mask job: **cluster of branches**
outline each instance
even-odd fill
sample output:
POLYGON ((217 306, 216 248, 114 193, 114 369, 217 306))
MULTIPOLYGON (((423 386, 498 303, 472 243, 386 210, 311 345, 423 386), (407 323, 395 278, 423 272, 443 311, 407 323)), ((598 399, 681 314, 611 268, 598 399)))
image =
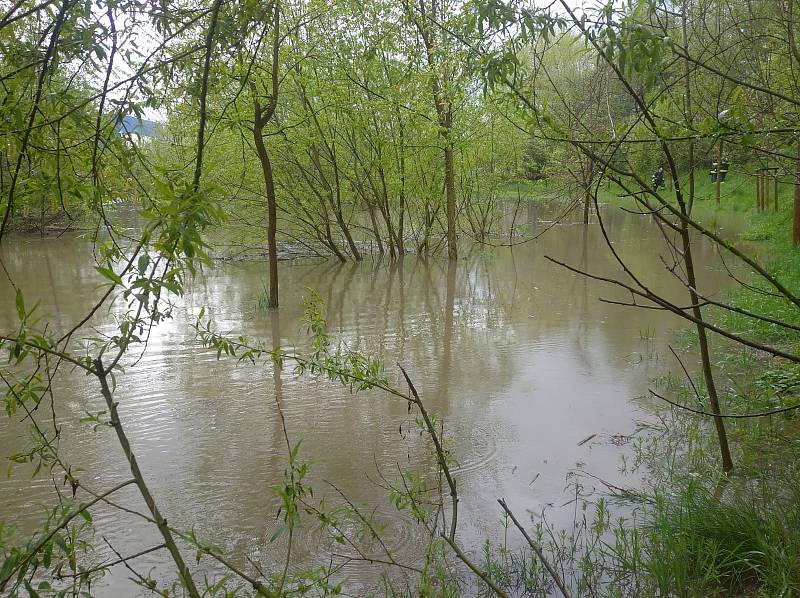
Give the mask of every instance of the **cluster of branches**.
MULTIPOLYGON (((211 89, 210 108, 219 129, 208 146, 210 176, 223 183, 223 202, 235 216, 233 224, 261 239, 265 211, 267 223, 267 254, 270 260, 270 304, 277 307, 276 235, 341 260, 360 260, 367 251, 398 258, 410 250, 423 254, 446 249, 449 259, 456 259, 458 233, 485 240, 499 221, 498 187, 523 173, 524 152, 518 150, 526 136, 506 119, 506 107, 479 93, 476 65, 453 37, 433 25, 432 17, 464 31, 464 11, 446 2, 393 3, 375 2, 366 5, 344 2, 330 6, 277 4, 271 25, 252 33, 228 59, 211 89)), ((182 159, 174 141, 185 138, 187 123, 194 122, 192 105, 178 102, 169 123, 170 139, 154 150, 158 160, 179 165, 182 159)))
MULTIPOLYGON (((773 346, 708 322, 708 308, 730 311, 793 332, 798 330, 797 319, 779 320, 770 314, 746 310, 703 293, 692 252, 700 237, 716 246, 724 263, 731 258, 749 268, 761 281, 749 285, 757 292, 774 296, 800 310, 798 295, 738 245, 692 216, 698 150, 708 153, 723 143, 759 160, 770 160, 791 177, 796 198, 794 221, 800 220, 800 179, 800 137, 796 42, 796 2, 731 4, 721 1, 684 2, 680 7, 653 1, 622 7, 610 5, 579 13, 563 0, 544 8, 512 10, 503 2, 489 2, 477 12, 482 30, 495 30, 492 41, 479 45, 466 38, 461 41, 485 59, 487 79, 497 88, 506 90, 533 124, 533 135, 565 148, 586 162, 586 202, 595 201, 598 223, 623 276, 616 278, 600 277, 550 258, 563 266, 624 290, 631 299, 608 301, 631 307, 669 311, 694 324, 698 336, 702 377, 712 411, 693 410, 713 417, 719 442, 723 470, 730 471, 733 463, 713 369, 709 332, 779 359, 797 363, 800 358, 792 347, 773 346), (602 178, 614 182, 632 204, 629 210, 655 221, 665 241, 664 268, 687 290, 687 304, 676 303, 652 288, 645 273, 634 271, 609 239, 597 200, 597 189, 602 178), (553 51, 577 42, 589 58, 582 67, 588 80, 602 80, 614 92, 578 101, 560 88, 553 74, 553 51), (672 196, 659 190, 642 170, 642 153, 650 155, 649 163, 663 163, 673 182, 672 196), (615 118, 609 98, 620 95, 615 118)), ((744 414, 760 418, 770 413, 744 414)))

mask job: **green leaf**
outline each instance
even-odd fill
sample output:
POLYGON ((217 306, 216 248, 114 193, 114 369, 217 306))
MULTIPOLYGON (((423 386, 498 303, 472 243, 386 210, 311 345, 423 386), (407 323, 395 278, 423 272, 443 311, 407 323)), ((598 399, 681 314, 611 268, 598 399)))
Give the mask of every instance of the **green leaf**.
POLYGON ((111 268, 100 266, 96 269, 102 276, 110 280, 116 284, 120 284, 123 283, 121 279, 111 268))
POLYGON ((20 288, 16 288, 16 299, 15 299, 17 313, 20 320, 24 320, 26 315, 25 311, 24 300, 22 292, 20 288))
POLYGON ((274 542, 277 539, 286 531, 286 526, 280 526, 272 535, 269 540, 270 543, 274 542))
POLYGON ((139 272, 143 274, 146 270, 149 264, 150 259, 148 254, 143 254, 138 258, 138 262, 137 264, 139 272))
POLYGON ((65 540, 63 536, 59 534, 56 534, 53 539, 55 543, 62 551, 66 555, 69 551, 65 540))

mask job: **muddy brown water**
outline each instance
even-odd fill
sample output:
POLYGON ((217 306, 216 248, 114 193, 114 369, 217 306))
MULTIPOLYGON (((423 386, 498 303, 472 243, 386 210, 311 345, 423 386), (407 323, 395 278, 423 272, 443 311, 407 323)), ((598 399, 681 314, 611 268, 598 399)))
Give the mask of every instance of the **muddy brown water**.
MULTIPOLYGON (((583 470, 618 485, 636 484, 638 479, 619 473, 621 458, 633 450, 625 440, 657 406, 643 397, 651 379, 677 368, 666 347, 683 322, 667 314, 600 303, 598 297, 623 298, 615 289, 571 273, 544 259, 548 255, 607 277, 622 273, 604 244, 598 226, 557 225, 539 240, 513 248, 473 249, 454 265, 440 259, 407 256, 401 262, 373 259, 343 264, 323 260, 280 264, 282 308, 270 314, 256 308, 267 271, 262 263, 225 263, 209 269, 193 281, 173 318, 155 328, 143 357, 116 379, 120 412, 138 459, 169 523, 179 528, 192 528, 243 563, 246 556, 273 571, 281 565, 286 537, 269 540, 281 523, 276 518, 279 501, 271 488, 282 480, 287 455, 275 399, 281 402, 290 439, 301 442, 301 458, 312 462, 309 482, 315 487, 314 499, 343 504, 331 483, 386 525, 385 535, 398 560, 418 564, 425 533, 390 504, 381 477, 397 482, 399 470, 432 471, 432 456, 402 402, 376 390, 353 395, 335 383, 273 370, 271 364, 248 365, 218 358, 195 341, 188 325, 204 305, 221 332, 245 334, 287 347, 304 345, 302 297, 311 286, 324 298, 330 334, 355 349, 374 353, 386 363, 390 378, 401 386, 395 362, 405 365, 427 405, 445 421, 461 497, 459 539, 476 554, 483 538, 503 540, 498 498, 504 496, 525 523, 538 520, 543 509, 555 528, 572 525, 568 474, 583 470)), ((101 293, 89 243, 79 238, 12 237, 1 248, 4 263, 30 304, 37 298, 56 330, 71 327, 101 293)), ((95 380, 63 370, 56 398, 63 456, 96 489, 108 488, 129 475, 112 430, 77 423, 84 412, 104 409, 95 380)), ((610 209, 605 218, 615 247, 645 281, 684 302, 679 283, 664 271, 659 255, 667 256, 657 228, 649 220, 610 209)), ((24 534, 35 530, 53 497, 53 481, 45 474, 32 479, 30 469, 16 466, 10 479, 0 480, 0 517, 24 534)), ((136 518, 100 508, 94 512, 98 531, 123 555, 160 543, 154 531, 136 518)), ((294 552, 297 564, 326 564, 331 553, 355 555, 328 538, 312 521, 298 530, 294 552)), ((705 291, 718 292, 729 283, 710 246, 696 239, 695 252, 705 291)), ((25 443, 28 428, 18 417, 0 419, 0 451, 5 456, 25 443)), ((354 560, 343 571, 356 595, 377 583, 381 568, 354 560)), ((139 596, 123 567, 114 567, 98 594, 110 596, 139 596)), ((0 331, 15 330, 14 296, 9 283, 0 284, 0 331)), ((161 578, 171 575, 163 552, 144 556, 137 568, 161 578)), ((119 303, 93 320, 97 332, 110 333, 123 307, 119 303)), ((143 506, 132 486, 118 493, 117 501, 135 508, 143 506)), ((527 214, 533 230, 546 226, 532 208, 527 214)))

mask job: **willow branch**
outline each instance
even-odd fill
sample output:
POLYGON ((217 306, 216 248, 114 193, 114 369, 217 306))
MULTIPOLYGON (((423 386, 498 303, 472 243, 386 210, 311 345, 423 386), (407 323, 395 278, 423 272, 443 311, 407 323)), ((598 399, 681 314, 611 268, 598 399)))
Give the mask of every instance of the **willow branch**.
POLYGON ((101 495, 87 502, 80 504, 76 510, 72 512, 60 523, 40 540, 29 553, 14 566, 0 582, 0 593, 6 588, 8 583, 20 569, 26 566, 29 561, 61 530, 67 526, 73 519, 85 511, 104 498, 126 486, 135 483, 135 479, 130 479, 115 486, 101 495))
POLYGON ((176 566, 187 591, 192 598, 201 598, 201 594, 197 588, 190 572, 175 542, 166 520, 161 514, 153 497, 146 483, 121 422, 117 407, 108 384, 106 371, 103 366, 101 358, 97 358, 94 362, 97 377, 100 383, 102 396, 105 400, 110 416, 110 422, 116 433, 119 443, 128 462, 136 484, 149 510, 152 515, 176 566))
POLYGON ((541 547, 536 543, 532 539, 522 525, 518 521, 508 506, 504 499, 498 499, 498 502, 506 513, 511 519, 514 524, 522 534, 531 548, 536 554, 556 584, 564 598, 571 598, 569 593, 563 581, 545 556, 541 547))

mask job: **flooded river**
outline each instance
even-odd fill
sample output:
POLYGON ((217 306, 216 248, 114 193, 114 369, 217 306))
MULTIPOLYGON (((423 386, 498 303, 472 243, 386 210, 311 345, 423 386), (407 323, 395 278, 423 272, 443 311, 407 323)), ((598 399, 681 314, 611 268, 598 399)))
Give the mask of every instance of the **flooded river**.
MULTIPOLYGON (((343 502, 327 481, 386 524, 386 536, 399 561, 418 562, 424 531, 390 504, 380 476, 397 480, 399 468, 428 472, 433 466, 427 442, 415 430, 404 403, 377 390, 353 395, 335 383, 273 371, 271 364, 252 366, 221 359, 195 342, 189 326, 204 305, 220 331, 248 335, 287 347, 304 345, 302 296, 310 286, 324 297, 330 334, 352 348, 377 354, 400 388, 397 361, 409 371, 429 409, 442 417, 454 456, 461 499, 459 536, 465 546, 478 551, 482 538, 502 539, 501 519, 496 499, 503 496, 526 523, 546 509, 550 523, 564 526, 573 521, 566 476, 577 468, 621 485, 637 483, 619 473, 620 459, 632 450, 626 439, 656 406, 644 396, 650 380, 677 367, 666 349, 681 321, 667 314, 600 303, 597 297, 624 298, 614 289, 568 272, 544 259, 547 255, 602 275, 620 275, 597 226, 557 226, 536 241, 510 248, 475 248, 456 263, 410 256, 398 262, 373 259, 347 264, 322 260, 280 264, 281 309, 273 314, 257 309, 267 274, 265 263, 219 263, 196 278, 172 318, 155 328, 143 358, 117 378, 121 416, 141 465, 168 521, 178 528, 194 528, 198 534, 231 551, 240 564, 247 556, 269 569, 281 561, 284 537, 271 544, 279 501, 270 487, 281 482, 287 455, 275 399, 281 401, 291 441, 302 441, 301 458, 312 462, 309 478, 316 499, 343 502)), ((67 330, 101 293, 92 264, 92 248, 82 239, 17 237, 2 245, 3 260, 30 304, 38 298, 55 326, 67 330)), ((95 379, 65 372, 57 398, 59 420, 63 422, 62 454, 98 490, 130 476, 112 430, 77 423, 82 414, 104 409, 95 379)), ((657 227, 643 218, 609 210, 607 221, 613 243, 645 280, 685 303, 679 284, 664 270, 658 254, 666 254, 657 227)), ((1 516, 25 533, 33 531, 53 497, 53 480, 18 466, 11 478, 0 481, 1 516)), ((161 542, 139 519, 99 508, 95 518, 98 529, 118 551, 129 554, 161 542)), ((299 564, 325 564, 331 551, 346 554, 312 524, 297 533, 296 557, 299 564)), ((705 290, 722 289, 727 283, 710 246, 698 240, 695 251, 705 290)), ((4 456, 24 443, 28 431, 20 417, 0 419, 0 451, 4 456)), ((138 595, 124 568, 115 567, 100 594, 110 596, 138 595)), ((11 333, 16 328, 13 291, 7 283, 0 285, 0 330, 11 333)), ((365 562, 352 562, 344 571, 356 588, 370 586, 381 571, 365 562)), ((139 569, 163 575, 166 554, 147 555, 139 569)), ((99 333, 112 332, 117 305, 93 320, 99 333)), ((118 501, 135 508, 141 504, 133 486, 118 494, 118 501)))

